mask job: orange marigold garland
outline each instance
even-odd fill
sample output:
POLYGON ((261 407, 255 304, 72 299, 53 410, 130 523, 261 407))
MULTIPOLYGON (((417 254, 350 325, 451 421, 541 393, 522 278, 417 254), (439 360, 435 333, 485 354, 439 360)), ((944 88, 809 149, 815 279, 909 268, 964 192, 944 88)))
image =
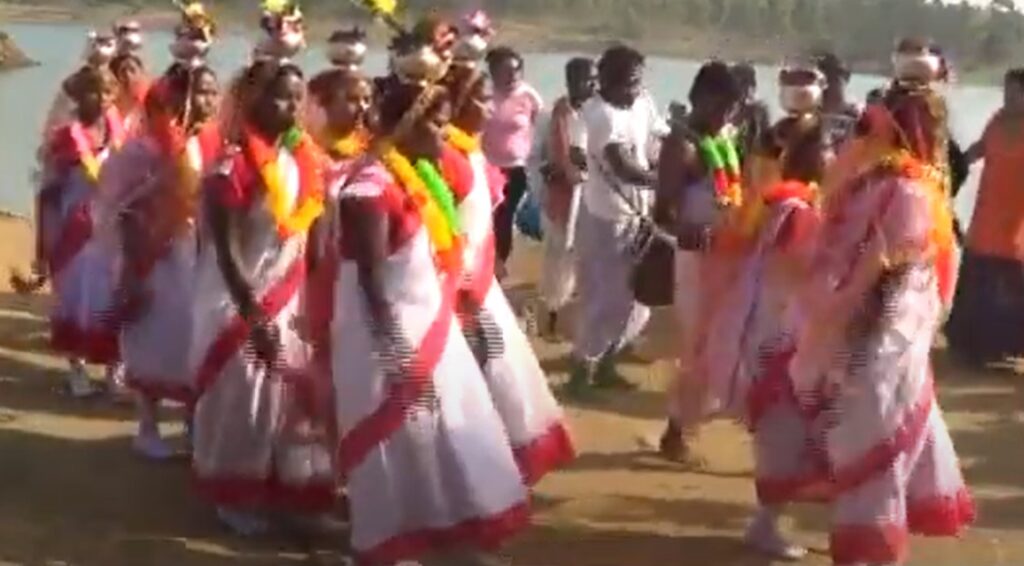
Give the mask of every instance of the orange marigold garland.
MULTIPOLYGON (((880 160, 878 167, 922 184, 925 188, 925 193, 928 203, 931 225, 929 235, 929 251, 933 253, 938 282, 939 292, 944 302, 948 303, 952 298, 956 267, 954 243, 953 218, 945 188, 945 175, 940 169, 915 158, 909 151, 901 150, 886 155, 880 160)), ((902 259, 900 250, 895 250, 886 258, 889 263, 899 263, 902 259)))
POLYGON ((246 131, 244 137, 244 149, 248 158, 256 167, 263 182, 266 193, 266 206, 275 220, 279 234, 283 238, 307 232, 313 223, 324 211, 324 186, 321 162, 315 143, 310 136, 299 128, 292 128, 281 137, 277 144, 270 144, 260 135, 252 131, 246 131), (299 190, 294 204, 285 185, 286 181, 278 162, 278 152, 279 146, 289 152, 295 160, 299 173, 299 190))
POLYGON ((763 191, 757 198, 746 199, 727 219, 719 237, 718 249, 728 253, 742 253, 747 251, 763 225, 767 210, 772 205, 791 198, 799 199, 813 206, 817 205, 819 193, 818 185, 795 180, 777 181, 763 191))

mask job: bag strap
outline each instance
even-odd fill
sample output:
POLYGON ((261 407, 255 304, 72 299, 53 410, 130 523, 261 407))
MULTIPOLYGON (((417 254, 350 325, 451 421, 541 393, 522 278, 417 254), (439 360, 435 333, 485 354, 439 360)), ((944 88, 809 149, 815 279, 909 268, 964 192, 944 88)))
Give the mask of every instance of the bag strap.
POLYGON ((634 201, 631 197, 627 195, 625 190, 621 185, 616 177, 607 167, 604 160, 597 157, 592 154, 591 158, 597 165, 597 171, 602 177, 617 196, 622 200, 633 215, 639 217, 645 218, 648 216, 634 201))
POLYGON ((637 225, 633 239, 641 240, 633 243, 632 248, 637 260, 642 259, 655 240, 659 240, 673 248, 678 247, 678 242, 676 237, 659 226, 653 219, 653 215, 645 212, 630 198, 626 194, 618 180, 607 168, 603 160, 593 159, 597 164, 597 171, 621 200, 625 203, 637 225))

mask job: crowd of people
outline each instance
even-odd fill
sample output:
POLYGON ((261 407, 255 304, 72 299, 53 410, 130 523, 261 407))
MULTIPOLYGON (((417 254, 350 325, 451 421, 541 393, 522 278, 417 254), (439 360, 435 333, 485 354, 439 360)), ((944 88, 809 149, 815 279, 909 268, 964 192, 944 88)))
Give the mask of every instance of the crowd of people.
POLYGON ((1021 71, 1007 74, 1005 105, 964 159, 987 161, 979 203, 966 243, 962 278, 951 198, 956 180, 944 100, 936 87, 948 73, 941 52, 927 41, 905 40, 895 49, 893 80, 862 107, 844 96, 850 73, 834 55, 788 64, 778 76, 783 118, 772 123, 751 65, 708 61, 697 72, 686 105, 674 104, 666 120, 643 85, 644 55, 624 44, 609 48, 597 61, 575 57, 565 65, 565 90, 539 137, 543 100, 524 80, 524 59, 510 47, 489 47, 495 31, 483 12, 450 23, 432 15, 408 27, 382 12, 394 33, 386 77, 364 75, 365 34, 357 29, 335 32, 327 46, 330 68, 310 78, 291 60, 305 44, 301 11, 293 2, 265 8, 252 60, 225 86, 205 61, 215 30, 201 3, 184 4, 168 70, 150 81, 139 53, 140 31, 131 23, 90 37, 85 64, 65 80, 46 124, 41 160, 36 273, 14 282, 26 293, 49 282, 53 291, 52 346, 69 358, 68 391, 78 398, 97 393, 85 364, 104 364, 110 392, 134 391, 139 425, 132 447, 150 459, 172 454, 160 431, 159 407, 167 399, 185 405, 195 485, 225 524, 240 535, 260 535, 276 517, 314 529, 329 529, 339 500, 348 508, 353 548, 360 563, 379 564, 471 554, 478 562, 528 523, 530 486, 575 457, 568 424, 503 288, 523 198, 540 202, 543 240, 541 335, 559 340, 559 315, 574 297, 579 305, 566 395, 583 402, 598 389, 631 389, 616 362, 643 332, 653 307, 672 307, 678 319, 676 370, 659 450, 666 459, 686 460, 702 424, 720 416, 743 422, 753 437, 758 508, 746 536, 750 547, 777 558, 799 560, 807 551, 787 541, 777 522, 787 503, 812 500, 832 507, 831 556, 838 566, 900 564, 907 558, 909 533, 955 537, 974 520, 974 507, 936 397, 929 351, 951 308, 950 345, 976 363, 1018 352, 1020 308, 1020 218, 1010 196, 1024 89, 1021 71), (528 168, 535 138, 544 140, 540 185, 532 187, 528 168))

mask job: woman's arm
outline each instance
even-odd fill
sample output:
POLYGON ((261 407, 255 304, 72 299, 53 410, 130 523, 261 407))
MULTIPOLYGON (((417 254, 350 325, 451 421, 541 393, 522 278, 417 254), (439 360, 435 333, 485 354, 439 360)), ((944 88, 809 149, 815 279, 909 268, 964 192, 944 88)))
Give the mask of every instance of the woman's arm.
POLYGON ((544 108, 544 104, 543 99, 539 93, 531 85, 529 88, 529 95, 532 107, 531 109, 530 120, 532 124, 536 124, 544 108))
POLYGON ((117 217, 117 227, 120 240, 121 251, 124 255, 124 267, 121 271, 122 286, 127 289, 131 289, 137 281, 135 276, 136 270, 132 268, 141 261, 146 252, 144 238, 144 227, 139 224, 141 220, 138 216, 138 212, 131 207, 121 212, 117 217))
POLYGON ((970 146, 964 153, 966 164, 969 167, 979 161, 984 160, 985 156, 985 142, 989 135, 1000 119, 1001 112, 997 112, 986 126, 980 138, 970 146))
POLYGON ((970 146, 965 153, 965 160, 968 166, 972 165, 977 162, 984 159, 984 140, 980 139, 970 146))
POLYGON ((951 193, 954 198, 958 195, 961 188, 969 175, 970 162, 967 155, 955 140, 951 138, 949 142, 949 160, 951 181, 951 193))
POLYGON ((677 224, 677 212, 679 207, 680 191, 684 184, 686 175, 684 166, 685 150, 685 144, 678 135, 670 135, 664 140, 658 165, 655 203, 654 212, 654 220, 663 227, 674 228, 677 224))
POLYGON ((238 249, 238 220, 234 211, 213 199, 209 207, 209 218, 218 266, 233 301, 244 319, 253 323, 262 316, 251 285, 244 276, 239 266, 240 253, 238 249))
POLYGON ((37 275, 47 275, 49 270, 49 252, 59 227, 54 224, 58 221, 56 212, 59 202, 63 185, 69 172, 67 165, 62 161, 58 147, 64 138, 50 131, 50 136, 40 149, 40 160, 41 170, 38 176, 39 187, 35 199, 36 241, 35 263, 33 267, 37 275))
POLYGON ((388 244, 390 227, 387 217, 381 213, 379 204, 372 199, 351 197, 341 199, 340 207, 341 222, 356 262, 360 287, 366 300, 373 322, 373 331, 390 337, 395 329, 395 321, 384 291, 385 286, 382 267, 388 256, 388 244))
POLYGON ((241 254, 238 247, 239 237, 239 219, 235 210, 214 199, 209 208, 210 221, 218 266, 230 294, 241 316, 249 326, 249 338, 257 359, 269 368, 276 366, 280 349, 280 343, 276 328, 267 320, 250 283, 243 274, 239 266, 241 254))
POLYGON ((579 183, 578 172, 572 159, 568 129, 568 102, 564 98, 555 105, 552 113, 548 144, 552 164, 556 167, 559 175, 564 176, 566 181, 571 185, 579 183))
POLYGON ((684 137, 681 141, 679 180, 675 188, 677 203, 674 214, 679 215, 675 225, 678 244, 681 249, 695 251, 708 249, 711 244, 711 226, 688 222, 683 219, 686 213, 685 204, 685 191, 694 190, 693 188, 700 180, 704 174, 702 162, 695 145, 684 137))

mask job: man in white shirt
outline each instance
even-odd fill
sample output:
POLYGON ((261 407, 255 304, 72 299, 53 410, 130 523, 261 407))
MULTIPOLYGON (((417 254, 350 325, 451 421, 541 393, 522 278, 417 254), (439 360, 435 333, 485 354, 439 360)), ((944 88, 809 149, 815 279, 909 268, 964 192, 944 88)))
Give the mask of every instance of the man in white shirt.
POLYGON ((651 99, 642 89, 643 56, 631 47, 615 46, 606 51, 598 65, 599 95, 588 101, 581 110, 587 133, 587 162, 588 176, 583 189, 583 204, 579 220, 577 249, 579 266, 580 313, 574 346, 576 363, 569 385, 570 393, 582 394, 591 386, 602 388, 627 388, 631 386, 615 371, 615 359, 620 350, 634 340, 644 328, 649 317, 649 310, 635 301, 630 280, 635 259, 630 252, 633 227, 638 216, 647 215, 651 206, 656 175, 651 164, 658 137, 667 134, 667 125, 660 118, 651 99))

